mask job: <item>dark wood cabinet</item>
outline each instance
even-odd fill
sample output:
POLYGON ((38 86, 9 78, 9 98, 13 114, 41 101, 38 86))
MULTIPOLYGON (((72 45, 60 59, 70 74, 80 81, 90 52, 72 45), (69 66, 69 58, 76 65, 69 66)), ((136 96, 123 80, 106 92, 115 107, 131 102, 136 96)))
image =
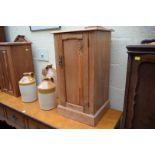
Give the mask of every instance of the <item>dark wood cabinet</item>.
POLYGON ((0 26, 0 42, 5 42, 6 41, 5 38, 6 40, 5 35, 5 31, 4 26, 0 26))
POLYGON ((143 129, 148 129, 155 128, 155 46, 151 45, 141 45, 139 46, 129 46, 127 47, 129 56, 128 59, 128 66, 127 77, 126 90, 125 101, 123 119, 123 126, 124 128, 143 129))
POLYGON ((108 94, 109 90, 109 66, 110 54, 111 34, 111 30, 107 30, 100 27, 90 28, 74 31, 69 31, 59 32, 54 34, 55 38, 56 61, 57 71, 58 84, 59 104, 58 109, 60 114, 62 115, 89 125, 95 125, 108 107, 109 107, 109 98, 108 94))
POLYGON ((17 42, 6 42, 0 43, 0 87, 2 91, 18 97, 20 94, 19 89, 18 82, 21 78, 22 77, 24 72, 32 72, 34 71, 33 67, 32 58, 31 43, 29 42, 23 41, 25 42, 18 42, 18 39, 17 42))

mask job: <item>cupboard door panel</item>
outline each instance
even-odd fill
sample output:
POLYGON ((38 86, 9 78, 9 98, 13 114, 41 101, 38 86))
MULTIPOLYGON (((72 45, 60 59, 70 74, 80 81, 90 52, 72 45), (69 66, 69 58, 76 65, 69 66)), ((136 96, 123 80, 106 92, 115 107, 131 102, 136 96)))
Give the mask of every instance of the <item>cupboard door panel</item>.
POLYGON ((13 90, 11 80, 10 69, 8 63, 7 51, 0 51, 1 68, 2 75, 1 79, 2 83, 2 90, 5 92, 7 92, 11 94, 13 93, 13 90))
POLYGON ((87 35, 81 35, 78 34, 76 39, 76 35, 74 33, 73 38, 71 34, 67 37, 66 33, 64 37, 62 37, 67 39, 62 40, 63 52, 62 50, 64 64, 63 65, 64 69, 65 85, 64 83, 66 90, 66 102, 69 103, 76 105, 83 106, 87 105, 88 103, 88 40, 87 35), (81 36, 83 37, 81 38, 80 36, 81 36))

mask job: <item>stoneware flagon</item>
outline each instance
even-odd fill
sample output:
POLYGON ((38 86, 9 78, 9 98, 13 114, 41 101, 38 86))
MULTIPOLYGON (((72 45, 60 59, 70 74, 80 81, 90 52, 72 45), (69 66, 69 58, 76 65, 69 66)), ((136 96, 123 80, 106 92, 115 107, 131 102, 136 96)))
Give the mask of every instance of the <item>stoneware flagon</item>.
POLYGON ((36 100, 37 100, 37 92, 36 81, 34 77, 34 73, 30 72, 31 73, 24 73, 22 78, 19 82, 19 87, 21 95, 22 101, 26 103, 32 102, 36 100))

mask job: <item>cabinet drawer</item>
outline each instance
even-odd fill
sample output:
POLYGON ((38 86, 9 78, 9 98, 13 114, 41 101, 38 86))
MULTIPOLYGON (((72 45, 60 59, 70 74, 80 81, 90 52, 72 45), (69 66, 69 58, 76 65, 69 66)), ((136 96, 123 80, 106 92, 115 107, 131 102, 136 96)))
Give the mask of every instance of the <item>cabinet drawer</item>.
POLYGON ((2 121, 5 117, 4 110, 4 108, 1 104, 0 106, 0 119, 2 119, 2 121))
POLYGON ((12 125, 17 128, 25 128, 26 127, 25 122, 24 116, 21 114, 15 111, 10 109, 6 109, 7 116, 8 122, 12 125))
POLYGON ((28 128, 31 129, 49 129, 51 128, 41 123, 31 119, 28 119, 28 128))

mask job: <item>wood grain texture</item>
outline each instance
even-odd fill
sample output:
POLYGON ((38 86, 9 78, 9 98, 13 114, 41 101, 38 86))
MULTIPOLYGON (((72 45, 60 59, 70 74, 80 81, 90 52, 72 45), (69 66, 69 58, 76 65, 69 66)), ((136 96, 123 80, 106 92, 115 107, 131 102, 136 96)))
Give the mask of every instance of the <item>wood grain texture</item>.
POLYGON ((110 64, 110 60, 111 42, 111 33, 107 32, 100 32, 102 33, 97 32, 97 52, 95 53, 96 57, 95 64, 95 82, 94 97, 95 105, 94 109, 95 113, 103 106, 103 104, 109 101, 109 78, 110 64))
POLYGON ((36 122, 36 121, 43 122, 43 124, 46 124, 54 128, 65 129, 111 129, 115 128, 117 124, 120 119, 122 112, 116 110, 110 109, 109 109, 105 112, 103 116, 95 127, 90 126, 73 120, 66 118, 58 114, 57 109, 55 109, 48 111, 44 111, 40 110, 39 105, 39 104, 37 101, 32 103, 26 104, 25 104, 22 102, 20 97, 17 98, 13 96, 11 96, 5 93, 0 93, 0 105, 2 105, 5 107, 13 109, 21 114, 25 117, 28 117, 32 119, 36 122))
POLYGON ((123 120, 123 128, 127 128, 127 129, 131 128, 136 129, 146 129, 155 128, 155 114, 155 103, 154 105, 155 97, 155 92, 154 88, 155 82, 154 84, 155 72, 155 45, 153 51, 152 47, 153 49, 152 45, 151 47, 147 45, 144 48, 144 44, 143 46, 132 46, 128 46, 129 53, 128 64, 127 80, 126 85, 125 101, 124 105, 123 120))
POLYGON ((85 32, 89 32, 98 31, 103 32, 101 31, 106 32, 110 32, 114 31, 111 29, 107 29, 103 27, 99 26, 95 26, 91 27, 87 27, 82 29, 74 30, 62 31, 64 30, 54 31, 50 32, 53 34, 62 34, 69 33, 73 33, 82 32, 80 33, 85 32))
POLYGON ((0 64, 1 68, 0 66, 1 70, 0 68, 1 73, 0 71, 1 75, 1 88, 3 91, 13 95, 13 85, 11 77, 11 70, 12 72, 11 68, 12 69, 10 65, 9 64, 8 51, 6 50, 2 50, 4 51, 0 51, 0 64))
POLYGON ((28 120, 27 118, 27 128, 30 129, 49 129, 49 127, 43 124, 36 121, 34 121, 34 120, 29 118, 28 120))
POLYGON ((96 114, 95 112, 95 115, 85 113, 82 111, 76 108, 69 107, 67 106, 65 107, 61 105, 58 105, 58 113, 65 117, 78 121, 82 123, 84 123, 91 126, 95 127, 98 122, 102 117, 103 115, 106 111, 107 110, 109 109, 109 101, 106 102, 106 103, 102 105, 102 106, 97 112, 96 114))
POLYGON ((66 93, 65 86, 66 88, 65 81, 65 75, 64 77, 65 72, 65 68, 61 66, 60 66, 59 62, 59 58, 62 57, 62 65, 64 65, 64 55, 62 49, 62 40, 61 35, 56 35, 54 36, 55 40, 55 48, 56 64, 57 70, 56 68, 57 75, 60 75, 58 76, 57 77, 57 88, 59 96, 59 104, 64 105, 65 107, 66 103, 66 93))

